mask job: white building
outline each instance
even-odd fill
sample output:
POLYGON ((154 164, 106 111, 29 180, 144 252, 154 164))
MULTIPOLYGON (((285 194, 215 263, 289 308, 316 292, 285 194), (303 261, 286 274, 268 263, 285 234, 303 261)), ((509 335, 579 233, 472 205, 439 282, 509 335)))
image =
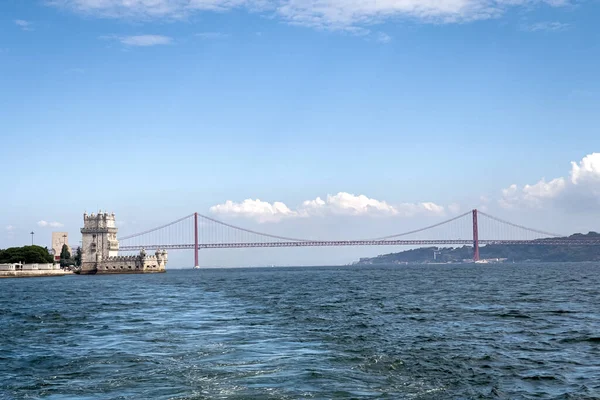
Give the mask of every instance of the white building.
POLYGON ((49 270, 59 270, 60 266, 56 264, 48 263, 41 264, 37 263, 31 264, 12 263, 8 264, 0 264, 0 271, 26 271, 49 270))

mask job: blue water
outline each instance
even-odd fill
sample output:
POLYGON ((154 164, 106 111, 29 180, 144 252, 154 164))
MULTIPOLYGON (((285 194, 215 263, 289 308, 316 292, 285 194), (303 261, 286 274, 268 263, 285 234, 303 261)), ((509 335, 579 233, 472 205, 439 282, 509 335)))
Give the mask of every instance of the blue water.
POLYGON ((511 265, 483 265, 309 268, 286 268, 171 271, 155 275, 93 276, 0 280, 0 399, 480 399, 600 399, 600 264, 511 265))

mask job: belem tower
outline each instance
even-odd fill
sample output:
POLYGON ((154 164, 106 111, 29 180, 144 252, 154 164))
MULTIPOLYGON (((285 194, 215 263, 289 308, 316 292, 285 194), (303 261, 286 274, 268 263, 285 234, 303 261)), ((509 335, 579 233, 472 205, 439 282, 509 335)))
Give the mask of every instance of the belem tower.
POLYGON ((124 274, 147 273, 164 273, 168 258, 167 250, 156 250, 155 255, 147 255, 143 248, 137 256, 118 256, 119 244, 117 237, 118 228, 116 226, 114 213, 99 212, 90 214, 84 213, 84 226, 81 230, 82 236, 82 260, 80 274, 124 274))

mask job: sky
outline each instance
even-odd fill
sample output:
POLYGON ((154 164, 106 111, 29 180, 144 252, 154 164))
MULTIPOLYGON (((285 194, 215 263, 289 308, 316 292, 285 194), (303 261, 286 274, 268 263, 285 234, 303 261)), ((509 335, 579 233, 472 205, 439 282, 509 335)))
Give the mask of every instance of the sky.
MULTIPOLYGON (((121 235, 134 233, 198 212, 246 228, 294 237, 357 238, 394 234, 447 219, 474 208, 523 225, 565 234, 600 230, 600 79, 600 2, 571 0, 134 0, 3 0, 0 4, 0 164, 3 190, 0 199, 0 248, 30 244, 32 230, 37 244, 50 245, 51 231, 67 230, 72 244, 79 242, 83 211, 109 210, 116 213, 121 235)), ((202 251, 202 266, 338 264, 399 249, 363 248, 277 249, 202 251)), ((183 251, 169 255, 173 267, 192 265, 192 253, 183 251)))

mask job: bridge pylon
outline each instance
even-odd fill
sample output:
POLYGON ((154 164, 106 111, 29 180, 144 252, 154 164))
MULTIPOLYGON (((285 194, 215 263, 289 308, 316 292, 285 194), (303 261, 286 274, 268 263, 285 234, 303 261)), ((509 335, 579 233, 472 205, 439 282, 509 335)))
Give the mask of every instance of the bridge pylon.
POLYGON ((199 246, 198 243, 199 243, 198 236, 198 214, 196 211, 194 214, 194 241, 195 239, 194 246, 194 253, 195 259, 194 257, 195 263, 195 268, 199 268, 199 264, 198 251, 199 246))
POLYGON ((473 260, 475 261, 479 261, 480 259, 479 248, 478 227, 478 210, 473 208, 472 212, 473 232, 473 260))

